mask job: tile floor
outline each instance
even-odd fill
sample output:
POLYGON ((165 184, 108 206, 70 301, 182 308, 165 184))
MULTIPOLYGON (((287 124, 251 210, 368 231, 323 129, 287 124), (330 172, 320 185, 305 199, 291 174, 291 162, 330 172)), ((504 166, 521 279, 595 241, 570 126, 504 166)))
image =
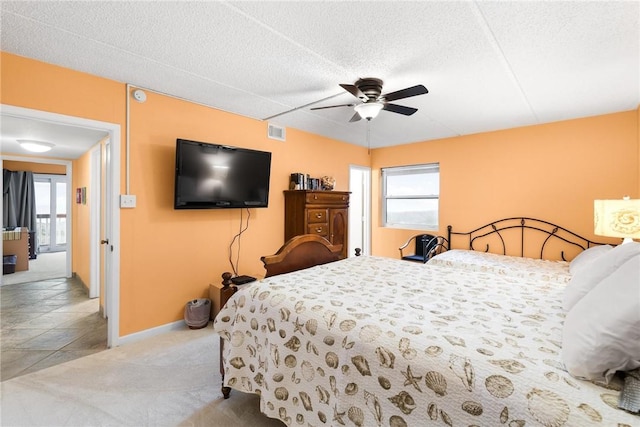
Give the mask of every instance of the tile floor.
POLYGON ((59 278, 19 284, 0 286, 0 348, 0 380, 2 381, 39 370, 107 349, 107 321, 99 313, 99 299, 89 299, 83 285, 75 279, 59 278))

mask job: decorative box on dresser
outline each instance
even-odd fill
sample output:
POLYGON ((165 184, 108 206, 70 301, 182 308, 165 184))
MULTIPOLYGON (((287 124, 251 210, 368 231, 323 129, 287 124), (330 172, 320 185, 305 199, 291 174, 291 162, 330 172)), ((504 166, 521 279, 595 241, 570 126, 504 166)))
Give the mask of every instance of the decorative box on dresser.
POLYGON ((348 212, 350 192, 314 190, 286 190, 285 195, 285 242, 298 235, 307 234, 315 234, 324 237, 335 245, 342 245, 341 258, 346 258, 348 249, 348 212))

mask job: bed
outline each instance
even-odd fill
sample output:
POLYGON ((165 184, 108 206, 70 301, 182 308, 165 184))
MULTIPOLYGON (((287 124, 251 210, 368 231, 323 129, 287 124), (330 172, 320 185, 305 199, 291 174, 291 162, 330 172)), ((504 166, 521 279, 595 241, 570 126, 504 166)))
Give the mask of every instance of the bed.
MULTIPOLYGON (((234 294, 215 319, 214 328, 224 340, 224 386, 261 396, 261 411, 290 425, 420 426, 431 425, 542 426, 638 425, 640 418, 616 407, 622 385, 617 378, 605 385, 576 379, 567 373, 560 358, 563 325, 562 294, 565 283, 540 276, 509 274, 518 270, 516 261, 507 269, 495 272, 477 267, 478 262, 447 260, 438 265, 438 255, 426 264, 372 256, 352 257, 334 262, 326 261, 332 251, 331 244, 313 242, 325 263, 274 275, 246 286, 234 294)), ((281 252, 293 257, 311 242, 302 242, 290 250, 287 243, 281 252)), ((263 257, 267 270, 282 260, 263 257)), ((563 266, 563 259, 551 263, 563 266)), ((587 240, 586 248, 596 244, 587 240)))

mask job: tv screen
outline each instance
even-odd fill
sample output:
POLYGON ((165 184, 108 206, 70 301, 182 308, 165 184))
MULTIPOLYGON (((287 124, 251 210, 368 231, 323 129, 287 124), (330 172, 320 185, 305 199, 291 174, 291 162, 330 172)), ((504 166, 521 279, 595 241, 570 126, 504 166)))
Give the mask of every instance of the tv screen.
POLYGON ((176 147, 175 189, 174 209, 244 208, 268 207, 268 202, 271 159, 271 153, 260 151, 181 139, 177 139, 176 147))

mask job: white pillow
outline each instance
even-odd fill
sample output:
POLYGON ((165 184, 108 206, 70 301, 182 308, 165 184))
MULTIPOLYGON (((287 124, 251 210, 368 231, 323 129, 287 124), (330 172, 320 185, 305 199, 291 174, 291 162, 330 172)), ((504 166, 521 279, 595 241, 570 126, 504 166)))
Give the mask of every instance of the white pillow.
POLYGON ((563 363, 570 374, 577 378, 609 381, 616 371, 632 370, 640 366, 640 254, 628 260, 612 274, 600 282, 596 287, 577 303, 567 315, 563 327, 563 337, 561 355, 563 363))
POLYGON ((640 254, 640 243, 630 242, 631 243, 622 244, 592 259, 589 265, 582 265, 572 276, 564 291, 563 304, 565 311, 570 311, 573 306, 603 279, 611 274, 620 266, 632 257, 636 255, 640 254))
POLYGON ((587 266, 595 259, 600 256, 614 248, 610 245, 600 245, 588 248, 580 253, 571 261, 569 265, 569 269, 571 274, 575 274, 578 270, 587 266))

